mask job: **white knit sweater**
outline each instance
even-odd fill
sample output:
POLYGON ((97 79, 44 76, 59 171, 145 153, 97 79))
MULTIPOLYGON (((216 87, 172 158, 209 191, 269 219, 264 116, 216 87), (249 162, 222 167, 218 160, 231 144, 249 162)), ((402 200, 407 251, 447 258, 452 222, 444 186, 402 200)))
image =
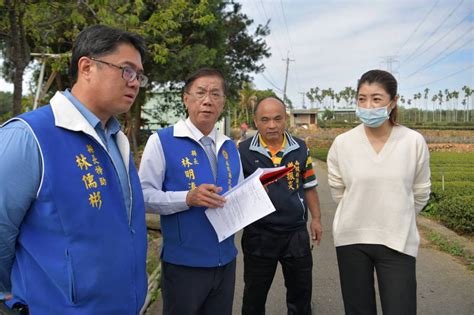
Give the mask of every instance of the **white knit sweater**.
POLYGON ((353 129, 338 136, 330 148, 328 156, 328 179, 333 198, 338 204, 333 224, 333 232, 335 247, 353 244, 380 244, 416 258, 419 244, 419 236, 416 224, 416 216, 422 209, 429 199, 430 185, 429 151, 423 136, 417 132, 403 126, 394 126, 388 139, 381 151, 377 154, 372 147, 361 124, 353 129))

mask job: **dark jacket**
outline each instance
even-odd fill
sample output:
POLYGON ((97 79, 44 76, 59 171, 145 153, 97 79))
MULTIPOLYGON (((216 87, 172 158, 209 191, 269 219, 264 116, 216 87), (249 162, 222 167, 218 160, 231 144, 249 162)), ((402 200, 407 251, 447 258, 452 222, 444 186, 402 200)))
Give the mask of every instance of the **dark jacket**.
MULTIPOLYGON (((306 227, 308 212, 305 200, 303 181, 308 153, 307 147, 303 140, 294 137, 286 132, 286 144, 281 162, 281 166, 294 166, 294 170, 286 176, 267 186, 269 196, 275 206, 276 211, 253 223, 251 227, 262 228, 269 231, 278 232, 286 232, 298 230, 306 227)), ((272 160, 266 149, 260 143, 258 134, 253 137, 244 141, 239 144, 239 150, 245 178, 250 175, 258 168, 270 168, 274 167, 272 160)))

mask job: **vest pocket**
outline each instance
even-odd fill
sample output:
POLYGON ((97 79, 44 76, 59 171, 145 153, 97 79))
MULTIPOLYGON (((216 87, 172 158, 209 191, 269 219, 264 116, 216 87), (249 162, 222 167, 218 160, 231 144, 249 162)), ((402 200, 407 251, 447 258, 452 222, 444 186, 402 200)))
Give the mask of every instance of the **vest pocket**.
POLYGON ((68 290, 69 288, 68 293, 69 302, 73 304, 76 304, 76 293, 75 286, 76 288, 75 282, 72 256, 68 248, 66 251, 67 269, 69 285, 68 290))

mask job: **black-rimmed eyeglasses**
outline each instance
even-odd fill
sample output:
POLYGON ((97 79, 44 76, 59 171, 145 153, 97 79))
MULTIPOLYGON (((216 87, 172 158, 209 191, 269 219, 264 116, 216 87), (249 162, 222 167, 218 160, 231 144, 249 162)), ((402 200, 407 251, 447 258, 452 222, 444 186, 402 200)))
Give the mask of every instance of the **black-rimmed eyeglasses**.
POLYGON ((125 81, 130 82, 131 82, 136 79, 138 80, 140 88, 141 87, 145 87, 148 81, 148 77, 143 74, 139 73, 138 73, 133 69, 131 67, 125 66, 121 66, 108 62, 91 57, 90 59, 97 62, 101 63, 120 69, 122 72, 122 77, 125 81))

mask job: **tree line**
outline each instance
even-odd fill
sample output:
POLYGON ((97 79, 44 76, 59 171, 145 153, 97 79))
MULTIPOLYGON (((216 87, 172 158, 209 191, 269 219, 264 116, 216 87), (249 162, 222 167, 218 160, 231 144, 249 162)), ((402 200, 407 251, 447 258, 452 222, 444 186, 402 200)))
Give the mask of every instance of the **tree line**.
MULTIPOLYGON (((137 152, 139 130, 143 123, 141 115, 143 106, 157 91, 168 92, 170 101, 174 98, 186 76, 201 67, 207 66, 214 67, 222 71, 228 82, 228 98, 231 104, 238 104, 239 92, 244 82, 251 82, 249 74, 263 71, 262 59, 271 56, 265 38, 269 33, 268 25, 257 25, 250 31, 253 20, 241 12, 241 5, 232 1, 214 0, 193 1, 183 0, 169 0, 159 1, 151 0, 131 1, 109 0, 45 1, 10 0, 0 0, 0 55, 3 60, 1 75, 14 85, 13 99, 10 115, 16 115, 31 108, 31 98, 22 104, 22 85, 24 73, 27 66, 31 65, 33 60, 46 62, 45 75, 52 87, 50 92, 43 95, 42 103, 48 100, 55 91, 62 90, 71 86, 68 70, 68 65, 73 41, 79 32, 89 25, 104 24, 134 32, 144 37, 148 46, 149 58, 143 62, 145 71, 150 80, 149 86, 143 89, 129 112, 123 118, 125 132, 130 139, 133 149, 137 152)), ((184 113, 184 106, 176 106, 174 101, 164 102, 159 104, 163 112, 173 110, 179 113, 184 113)), ((39 69, 34 72, 35 80, 39 75, 39 69)))
MULTIPOLYGON (((145 1, 103 0, 50 1, 0 0, 0 52, 3 62, 0 69, 2 77, 14 85, 13 95, 5 94, 0 95, 0 122, 32 108, 33 95, 22 99, 22 84, 26 67, 34 65, 33 80, 37 81, 40 71, 40 63, 45 63, 45 84, 52 86, 48 93, 40 93, 40 104, 47 102, 54 92, 71 86, 68 70, 68 65, 73 41, 77 34, 88 25, 105 24, 138 33, 148 42, 149 58, 144 61, 145 72, 150 79, 149 86, 141 91, 131 110, 121 118, 135 153, 139 144, 139 131, 145 122, 142 116, 144 103, 160 94, 157 113, 173 112, 177 115, 183 115, 184 107, 180 105, 180 88, 186 76, 200 67, 211 66, 220 69, 228 80, 229 86, 225 113, 231 117, 234 128, 243 122, 251 123, 255 105, 264 97, 277 95, 271 90, 259 91, 253 86, 250 74, 264 71, 262 60, 270 56, 270 50, 264 39, 270 32, 268 25, 253 25, 253 20, 241 12, 241 5, 232 1, 214 0, 191 1, 183 0, 145 1)), ((429 88, 410 97, 401 96, 399 104, 407 109, 417 108, 426 113, 419 116, 431 121, 471 121, 472 88, 465 86, 461 91, 439 91, 431 96, 429 88)), ((338 107, 354 108, 356 101, 356 91, 350 86, 337 92, 331 88, 324 89, 316 86, 306 93, 312 107, 329 110, 338 107)))
MULTIPOLYGON (((455 90, 451 91, 447 89, 431 94, 429 88, 424 89, 423 94, 420 92, 415 93, 411 96, 400 95, 399 100, 399 106, 407 110, 414 109, 415 121, 426 121, 439 122, 443 121, 450 122, 469 122, 473 119, 472 114, 472 101, 473 89, 466 85, 461 88, 462 93, 455 90), (418 119, 416 117, 416 112, 420 115, 418 119)), ((346 87, 338 93, 331 88, 323 89, 315 87, 305 94, 310 101, 312 108, 327 109, 328 113, 336 108, 355 108, 357 91, 351 87, 346 87)))

